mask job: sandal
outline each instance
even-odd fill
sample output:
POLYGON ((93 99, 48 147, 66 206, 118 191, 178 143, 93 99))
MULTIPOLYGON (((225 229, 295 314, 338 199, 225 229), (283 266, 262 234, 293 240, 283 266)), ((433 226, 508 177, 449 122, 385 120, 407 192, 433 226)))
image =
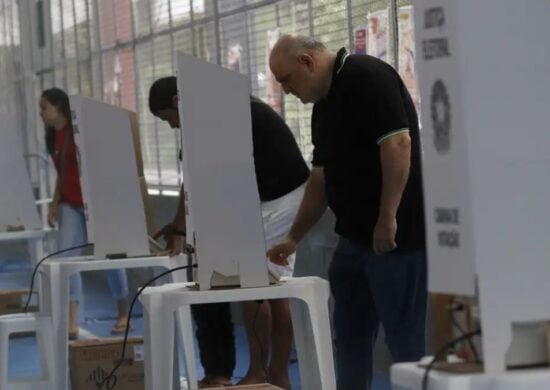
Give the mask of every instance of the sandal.
MULTIPOLYGON (((111 334, 115 335, 124 334, 126 331, 126 324, 121 324, 119 325, 115 324, 112 329, 111 332, 111 334)), ((129 331, 132 331, 133 329, 131 325, 129 327, 129 331)))

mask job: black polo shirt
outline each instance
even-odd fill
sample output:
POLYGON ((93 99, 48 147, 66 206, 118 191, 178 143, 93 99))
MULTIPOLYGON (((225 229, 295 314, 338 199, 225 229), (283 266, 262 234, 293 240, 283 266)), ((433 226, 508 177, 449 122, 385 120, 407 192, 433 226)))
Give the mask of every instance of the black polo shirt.
POLYGON ((425 234, 418 120, 413 102, 399 75, 389 64, 368 55, 349 55, 342 48, 337 54, 331 86, 327 97, 315 104, 312 117, 313 165, 324 168, 327 200, 337 219, 336 231, 339 235, 372 248, 372 236, 378 218, 382 184, 382 174, 379 145, 388 137, 408 130, 412 141, 410 174, 397 215, 398 230, 396 239, 399 251, 425 249, 425 234))
POLYGON ((252 134, 253 140, 253 149, 256 177, 261 201, 270 201, 281 197, 289 193, 307 181, 309 174, 309 169, 303 158, 294 136, 282 118, 267 104, 255 97, 251 97, 252 134))

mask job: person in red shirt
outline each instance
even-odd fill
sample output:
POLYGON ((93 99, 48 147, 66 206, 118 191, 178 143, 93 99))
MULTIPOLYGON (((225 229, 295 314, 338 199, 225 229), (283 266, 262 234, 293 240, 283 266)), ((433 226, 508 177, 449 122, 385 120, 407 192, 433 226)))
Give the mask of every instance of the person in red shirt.
MULTIPOLYGON (((77 157, 77 149, 73 138, 69 98, 65 92, 55 87, 44 91, 41 96, 40 103, 40 115, 46 128, 46 147, 54 163, 57 173, 57 177, 53 199, 49 206, 48 221, 51 227, 58 225, 58 251, 86 244, 87 240, 86 220, 84 211, 77 157)), ((107 272, 108 280, 112 293, 117 301, 118 313, 118 318, 112 330, 114 334, 123 333, 126 329, 128 314, 127 296, 128 292, 127 278, 124 270, 112 270, 107 272)), ((80 274, 73 274, 70 281, 69 336, 72 340, 78 337, 78 305, 82 295, 82 283, 80 274)), ((83 248, 62 253, 64 257, 83 256, 83 248)))

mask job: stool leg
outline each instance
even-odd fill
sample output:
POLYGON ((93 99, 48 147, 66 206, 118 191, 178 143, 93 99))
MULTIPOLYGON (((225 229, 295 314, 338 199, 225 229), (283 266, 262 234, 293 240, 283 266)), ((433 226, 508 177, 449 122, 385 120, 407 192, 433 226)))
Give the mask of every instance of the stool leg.
MULTIPOLYGON (((43 243, 42 239, 35 239, 28 242, 28 248, 30 256, 31 266, 35 267, 38 262, 43 256, 43 243)), ((38 306, 40 312, 44 310, 44 296, 42 283, 42 275, 39 271, 36 278, 35 291, 37 292, 38 298, 37 302, 38 306)))
POLYGON ((179 369, 179 364, 178 349, 177 345, 178 341, 178 332, 176 328, 175 330, 174 341, 172 349, 173 349, 173 357, 172 362, 173 360, 172 375, 172 390, 179 390, 181 389, 179 369))
POLYGON ((60 273, 60 269, 59 264, 53 263, 45 263, 43 266, 45 271, 44 286, 44 292, 48 292, 44 296, 44 310, 50 313, 52 318, 52 327, 54 348, 54 352, 53 356, 55 356, 53 364, 55 368, 55 386, 56 390, 66 390, 68 385, 68 379, 66 375, 68 371, 68 360, 64 361, 61 357, 63 346, 67 345, 68 329, 68 321, 64 333, 60 323, 67 312, 69 298, 68 296, 69 292, 68 283, 63 283, 63 277, 60 273), (63 336, 66 340, 64 345, 63 336))
MULTIPOLYGON (((176 314, 176 324, 174 348, 174 358, 173 381, 173 390, 181 390, 180 377, 180 366, 179 362, 181 357, 183 357, 183 349, 181 345, 182 335, 182 326, 180 316, 176 314)), ((189 282, 192 278, 192 269, 190 268, 186 271, 179 271, 170 274, 171 282, 176 283, 189 282)), ((192 259, 190 255, 185 255, 181 254, 176 257, 170 259, 175 263, 170 267, 172 268, 185 265, 192 265, 192 259)))
POLYGON ((146 390, 168 389, 167 378, 162 375, 164 362, 162 358, 165 351, 169 346, 168 342, 163 325, 162 317, 162 298, 157 294, 144 296, 141 298, 144 308, 144 336, 145 358, 145 370, 146 390))
POLYGON ((69 305, 69 283, 70 273, 63 269, 56 273, 57 279, 57 283, 54 282, 55 278, 52 274, 52 296, 57 296, 57 300, 52 299, 52 315, 54 327, 54 336, 56 345, 57 365, 57 371, 59 386, 60 390, 69 390, 68 348, 68 340, 69 324, 67 312, 69 305), (57 312, 57 319, 54 313, 57 312))
POLYGON ((320 378, 319 368, 315 351, 315 344, 308 313, 308 308, 305 302, 299 299, 289 299, 290 304, 293 328, 300 373, 301 387, 304 390, 322 390, 320 378))
POLYGON ((0 326, 0 389, 7 389, 8 381, 8 369, 9 339, 10 333, 4 326, 0 326))
POLYGON ((37 342, 41 358, 42 366, 45 371, 43 376, 50 384, 52 390, 57 389, 57 374, 54 361, 51 357, 54 356, 53 337, 53 331, 50 317, 41 320, 40 331, 36 331, 37 342))
POLYGON ((157 348, 155 354, 158 358, 160 367, 159 372, 163 378, 165 389, 172 389, 174 386, 174 353, 175 335, 174 314, 165 311, 159 318, 158 322, 160 322, 159 326, 162 330, 163 343, 157 348))
POLYGON ((185 363, 185 358, 182 340, 183 338, 183 331, 182 333, 183 326, 181 317, 176 311, 175 315, 176 325, 175 331, 174 354, 174 383, 173 390, 181 390, 180 376, 181 378, 180 365, 180 360, 185 363))
POLYGON ((310 293, 306 294, 310 317, 309 321, 311 325, 317 359, 319 366, 320 376, 322 387, 319 389, 328 390, 336 390, 335 374, 330 326, 328 306, 329 292, 327 282, 310 287, 310 293))
POLYGON ((198 389, 198 381, 196 369, 195 354, 194 345, 193 328, 190 305, 182 305, 176 312, 177 319, 180 328, 185 359, 185 364, 187 372, 187 378, 189 389, 194 390, 198 389))
POLYGON ((40 362, 43 372, 42 377, 51 381, 53 372, 50 368, 51 363, 53 359, 51 358, 52 354, 47 354, 50 352, 48 346, 49 343, 53 343, 52 334, 47 334, 46 328, 44 324, 40 324, 41 330, 36 332, 36 339, 40 362))

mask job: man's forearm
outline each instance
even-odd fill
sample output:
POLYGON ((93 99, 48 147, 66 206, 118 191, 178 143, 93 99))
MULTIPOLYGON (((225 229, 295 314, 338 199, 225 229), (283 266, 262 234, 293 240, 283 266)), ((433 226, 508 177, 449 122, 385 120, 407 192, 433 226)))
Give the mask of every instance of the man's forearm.
POLYGON ((325 195, 324 173, 321 168, 314 168, 311 173, 305 189, 304 195, 298 212, 288 236, 294 241, 298 243, 303 237, 315 224, 321 217, 327 208, 327 203, 325 195))
POLYGON ((410 150, 410 138, 408 134, 399 134, 383 142, 380 146, 380 154, 382 170, 382 187, 379 212, 379 218, 395 218, 400 204, 403 193, 407 183, 409 173, 411 153, 410 150))

